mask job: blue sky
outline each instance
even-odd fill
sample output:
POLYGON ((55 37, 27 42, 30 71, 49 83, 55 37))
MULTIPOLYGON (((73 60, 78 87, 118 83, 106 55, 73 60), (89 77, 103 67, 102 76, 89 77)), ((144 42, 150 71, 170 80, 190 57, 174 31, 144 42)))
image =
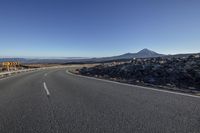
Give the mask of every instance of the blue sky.
POLYGON ((200 0, 12 0, 0 0, 0 56, 33 56, 78 57, 97 57, 117 55, 129 52, 136 52, 144 48, 148 48, 157 52, 166 54, 185 53, 200 52, 200 0))

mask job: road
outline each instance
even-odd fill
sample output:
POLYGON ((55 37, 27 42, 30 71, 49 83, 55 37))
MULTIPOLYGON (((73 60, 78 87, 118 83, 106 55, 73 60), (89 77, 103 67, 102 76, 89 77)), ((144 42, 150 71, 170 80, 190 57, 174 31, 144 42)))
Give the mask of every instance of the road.
POLYGON ((174 93, 170 93, 163 91, 158 91, 151 89, 147 89, 140 87, 120 84, 109 82, 73 75, 66 72, 66 69, 50 69, 24 73, 6 79, 0 80, 0 133, 200 133, 200 98, 187 95, 183 95, 174 93))

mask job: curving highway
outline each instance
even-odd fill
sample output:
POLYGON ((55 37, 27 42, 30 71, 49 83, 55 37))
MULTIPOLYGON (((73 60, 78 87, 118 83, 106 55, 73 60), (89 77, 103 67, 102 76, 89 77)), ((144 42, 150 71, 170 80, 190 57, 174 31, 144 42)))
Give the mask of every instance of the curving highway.
POLYGON ((32 72, 22 73, 15 76, 4 79, 0 79, 0 133, 200 133, 200 97, 164 91, 158 91, 154 89, 121 84, 117 83, 74 75, 66 72, 66 69, 49 69, 32 72))

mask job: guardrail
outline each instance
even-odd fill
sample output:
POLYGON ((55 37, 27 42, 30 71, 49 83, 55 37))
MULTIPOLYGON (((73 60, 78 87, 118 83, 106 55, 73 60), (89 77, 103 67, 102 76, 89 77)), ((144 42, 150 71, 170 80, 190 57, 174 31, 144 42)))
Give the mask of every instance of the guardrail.
POLYGON ((52 67, 45 67, 41 68, 27 69, 13 71, 1 72, 0 73, 0 78, 4 78, 2 77, 8 76, 19 73, 32 71, 41 70, 55 68, 65 68, 65 66, 54 66, 52 67))
POLYGON ((9 76, 10 75, 19 73, 33 71, 38 69, 24 69, 22 70, 12 71, 2 72, 0 73, 0 77, 9 76))

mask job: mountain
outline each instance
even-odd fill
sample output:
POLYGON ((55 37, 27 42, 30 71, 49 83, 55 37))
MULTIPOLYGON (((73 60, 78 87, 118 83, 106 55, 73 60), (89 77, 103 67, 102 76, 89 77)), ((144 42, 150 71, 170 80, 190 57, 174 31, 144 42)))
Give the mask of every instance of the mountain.
POLYGON ((130 58, 147 58, 156 57, 165 56, 162 54, 160 54, 153 51, 145 48, 146 49, 143 49, 140 51, 136 53, 130 53, 124 54, 118 57, 123 58, 127 58, 125 59, 130 58))
POLYGON ((136 58, 148 58, 157 57, 170 58, 174 58, 187 57, 191 55, 193 55, 196 53, 184 54, 168 55, 160 54, 151 50, 145 48, 140 51, 136 53, 128 53, 117 56, 108 57, 96 58, 86 58, 76 57, 64 58, 66 57, 58 58, 53 57, 51 58, 23 58, 5 57, 0 57, 0 64, 1 62, 12 61, 18 61, 22 63, 23 64, 53 64, 51 63, 60 64, 64 64, 77 63, 75 64, 82 63, 94 63, 103 62, 118 61, 122 61, 131 59, 136 58))
POLYGON ((165 56, 165 55, 157 53, 151 50, 144 48, 146 49, 143 49, 140 51, 136 53, 127 53, 122 55, 110 57, 105 57, 100 59, 106 60, 110 60, 125 59, 140 58, 145 58, 158 57, 165 56))
POLYGON ((76 57, 68 58, 63 57, 61 58, 53 58, 55 57, 49 58, 16 58, 12 57, 0 58, 0 62, 13 61, 18 61, 22 63, 29 64, 35 64, 39 63, 42 64, 55 63, 59 64, 68 63, 74 62, 72 63, 87 63, 100 62, 104 62, 116 60, 123 60, 135 58, 147 58, 156 57, 165 56, 161 54, 160 54, 148 49, 144 49, 136 53, 127 53, 122 55, 109 57, 95 58, 83 58, 79 57, 75 58, 76 57))
POLYGON ((144 58, 155 57, 159 57, 164 55, 162 54, 160 54, 153 51, 145 48, 145 49, 142 50, 137 53, 136 52, 137 57, 144 58))

